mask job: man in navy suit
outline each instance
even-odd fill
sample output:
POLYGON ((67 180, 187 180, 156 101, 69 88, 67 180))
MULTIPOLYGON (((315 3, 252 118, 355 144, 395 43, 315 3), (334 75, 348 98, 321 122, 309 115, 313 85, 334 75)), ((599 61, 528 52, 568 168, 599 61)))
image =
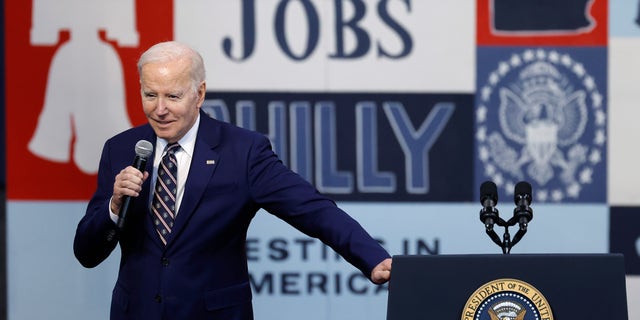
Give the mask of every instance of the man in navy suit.
POLYGON ((74 254, 84 267, 94 267, 106 259, 119 242, 122 254, 118 278, 113 291, 111 306, 111 319, 253 319, 245 243, 249 224, 258 210, 262 208, 310 236, 320 239, 362 272, 374 283, 380 284, 390 280, 391 259, 388 253, 355 221, 301 177, 284 166, 271 149, 270 143, 264 135, 212 119, 200 110, 206 91, 204 64, 200 55, 188 46, 175 42, 165 42, 153 46, 142 55, 138 63, 143 109, 149 124, 130 129, 115 136, 105 143, 100 161, 97 190, 90 201, 85 215, 78 225, 74 242, 74 254), (131 165, 136 143, 144 139, 155 145, 153 154, 142 171, 131 165), (117 229, 119 215, 126 197, 132 198, 122 230, 117 229), (157 175, 170 178, 156 182, 157 175))

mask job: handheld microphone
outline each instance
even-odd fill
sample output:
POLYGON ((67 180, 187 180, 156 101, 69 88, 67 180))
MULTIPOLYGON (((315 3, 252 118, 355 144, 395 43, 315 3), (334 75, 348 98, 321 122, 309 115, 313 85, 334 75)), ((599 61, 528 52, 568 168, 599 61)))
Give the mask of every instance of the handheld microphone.
POLYGON ((489 229, 493 228, 494 223, 498 222, 498 212, 495 207, 498 201, 498 196, 497 187, 495 183, 491 181, 486 181, 480 185, 480 202, 484 208, 480 212, 480 219, 485 225, 489 229))
POLYGON ((516 184, 514 192, 514 200, 516 207, 514 210, 514 218, 518 219, 518 221, 521 227, 526 229, 527 223, 533 219, 533 210, 529 207, 532 202, 532 187, 528 182, 522 181, 516 184))
MULTIPOLYGON (((153 145, 149 141, 143 140, 139 140, 135 146, 135 151, 136 155, 133 162, 132 166, 140 171, 144 171, 148 157, 153 153, 153 145)), ((126 217, 127 213, 128 213, 131 200, 131 197, 127 196, 123 196, 123 203, 119 215, 118 214, 117 226, 119 230, 123 230, 126 217)))

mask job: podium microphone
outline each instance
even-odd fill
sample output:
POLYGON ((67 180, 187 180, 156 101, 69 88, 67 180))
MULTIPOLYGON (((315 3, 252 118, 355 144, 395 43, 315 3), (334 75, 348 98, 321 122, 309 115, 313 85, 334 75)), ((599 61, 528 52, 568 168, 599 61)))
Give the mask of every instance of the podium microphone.
POLYGON ((522 181, 516 184, 514 192, 514 200, 516 207, 514 210, 514 218, 517 219, 521 229, 526 229, 527 225, 533 218, 533 211, 530 207, 532 200, 532 187, 528 182, 522 181))
POLYGON ((494 223, 498 223, 498 212, 496 208, 498 200, 498 196, 497 187, 495 183, 491 181, 486 181, 480 185, 480 202, 483 207, 480 212, 480 219, 485 225, 488 230, 492 230, 494 223))
MULTIPOLYGON (((132 166, 137 169, 144 172, 144 171, 148 157, 153 153, 153 145, 149 141, 145 140, 139 140, 135 146, 135 151, 136 155, 133 162, 132 166)), ((122 231, 124 227, 126 216, 129 210, 130 203, 132 199, 128 196, 123 196, 123 203, 120 212, 118 216, 117 225, 118 229, 122 231)))
POLYGON ((480 185, 480 201, 483 207, 480 211, 480 219, 485 226, 485 232, 492 240, 496 244, 503 248, 503 253, 505 250, 502 242, 494 229, 494 224, 504 225, 504 221, 499 217, 499 213, 496 207, 498 200, 498 196, 497 187, 495 183, 491 181, 486 181, 480 185))

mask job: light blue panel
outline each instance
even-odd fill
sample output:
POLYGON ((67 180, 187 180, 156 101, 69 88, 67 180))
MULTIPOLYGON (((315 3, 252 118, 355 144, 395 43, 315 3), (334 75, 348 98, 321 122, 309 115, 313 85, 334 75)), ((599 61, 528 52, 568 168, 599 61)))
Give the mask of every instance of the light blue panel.
POLYGON ((259 291, 254 288, 254 312, 256 320, 280 319, 287 320, 319 320, 362 319, 373 320, 386 318, 387 291, 385 286, 380 288, 372 284, 356 269, 340 258, 332 251, 315 239, 302 246, 301 242, 312 240, 275 217, 261 211, 253 221, 249 233, 249 257, 258 260, 249 262, 250 273, 254 278, 263 279, 268 276, 273 276, 273 292, 259 291), (324 286, 310 284, 308 277, 325 277, 324 286), (286 252, 286 259, 281 253, 286 252), (327 291, 319 290, 320 286, 327 291), (355 290, 349 289, 350 284, 355 290), (275 255, 279 258, 270 258, 275 255), (272 249, 277 246, 278 250, 272 249))
MULTIPOLYGON (((363 294, 346 289, 349 275, 360 273, 344 261, 324 252, 320 243, 314 240, 305 246, 299 244, 308 238, 268 213, 260 212, 253 222, 248 237, 254 241, 250 246, 249 256, 256 260, 249 263, 250 271, 255 278, 264 279, 265 275, 273 275, 274 292, 254 292, 254 304, 256 319, 313 320, 372 320, 386 318, 387 291, 385 286, 381 292, 376 291, 377 287, 361 279, 354 280, 355 289, 363 294), (305 279, 310 274, 324 274, 327 278, 327 292, 320 292, 305 279), (287 252, 287 258, 273 260, 272 255, 281 256, 282 252, 287 252), (289 287, 288 293, 281 290, 282 286, 289 287), (309 289, 314 290, 311 294, 305 294, 309 289), (335 290, 335 286, 339 286, 341 291, 335 290)), ((340 203, 341 207, 362 224, 372 236, 381 241, 391 254, 429 254, 430 249, 439 254, 502 254, 501 249, 489 239, 479 218, 480 204, 370 203, 340 203)), ((545 205, 533 205, 534 217, 525 236, 512 250, 512 254, 525 253, 608 253, 608 207, 604 205, 545 205)), ((500 214, 507 221, 513 214, 514 204, 499 204, 500 214)), ((512 226, 509 231, 513 237, 518 229, 512 226)), ((501 238, 504 230, 497 226, 496 230, 501 238)))
MULTIPOLYGON (((85 269, 76 260, 71 249, 77 223, 84 213, 86 204, 78 202, 9 202, 7 215, 8 271, 8 299, 9 319, 108 319, 111 291, 116 280, 119 258, 118 250, 106 261, 95 269, 85 269)), ((249 263, 252 276, 259 281, 273 285, 270 293, 263 287, 261 292, 254 291, 254 303, 256 319, 324 320, 359 319, 365 320, 386 319, 387 286, 379 287, 371 284, 354 268, 318 242, 310 239, 271 215, 260 211, 250 229, 250 257, 257 260, 249 263)), ((490 253, 500 254, 500 250, 486 235, 479 219, 480 204, 356 203, 345 203, 340 205, 355 218, 393 254, 429 254, 429 249, 439 254, 490 253)), ((513 253, 605 253, 608 249, 608 208, 604 206, 580 205, 534 205, 534 218, 524 239, 513 249, 513 253)), ((498 205, 505 220, 512 215, 513 205, 498 205)))
MULTIPOLYGON (((439 239, 441 248, 440 254, 456 254, 501 253, 500 248, 492 242, 486 234, 482 223, 479 219, 480 204, 397 204, 344 204, 340 206, 355 217, 374 235, 381 235, 389 240, 387 248, 392 254, 404 254, 401 240, 407 238, 439 239)), ((538 204, 533 203, 534 217, 529 226, 528 231, 521 241, 512 249, 512 253, 608 253, 609 208, 605 205, 565 204, 538 204)), ((502 218, 506 220, 513 216, 514 203, 499 203, 497 207, 502 218)), ((512 227, 508 229, 513 239, 518 227, 512 227)), ((496 231, 501 237, 505 229, 496 226, 496 231)))
POLYGON ((85 269, 73 256, 73 240, 77 223, 84 214, 86 202, 15 202, 9 201, 7 207, 7 246, 8 320, 35 319, 108 319, 112 288, 116 279, 120 254, 119 250, 115 250, 110 258, 94 269, 85 269))
POLYGON ((609 34, 613 37, 636 37, 640 36, 640 24, 635 22, 640 16, 640 3, 636 0, 609 0, 609 34))

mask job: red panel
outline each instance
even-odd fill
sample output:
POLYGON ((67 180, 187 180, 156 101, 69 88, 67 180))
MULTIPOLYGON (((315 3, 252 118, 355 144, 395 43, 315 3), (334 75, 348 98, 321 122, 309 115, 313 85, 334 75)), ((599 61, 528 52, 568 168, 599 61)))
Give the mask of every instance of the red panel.
MULTIPOLYGON (((65 163, 56 163, 33 155, 27 148, 29 142, 33 135, 43 105, 48 73, 52 58, 58 47, 69 39, 69 33, 62 30, 59 43, 52 46, 34 46, 30 44, 30 38, 32 1, 5 1, 6 94, 7 166, 7 199, 12 200, 87 200, 94 192, 96 176, 83 173, 72 161, 65 163)), ((127 109, 131 123, 137 125, 147 122, 141 108, 137 72, 135 64, 140 53, 154 43, 173 39, 173 3, 169 0, 138 0, 136 3, 137 27, 140 37, 138 47, 119 47, 116 42, 111 43, 121 59, 124 70, 127 109)), ((78 10, 73 7, 65 10, 78 10)))
POLYGON ((572 33, 559 33, 554 35, 542 32, 517 35, 511 34, 498 34, 492 30, 491 11, 492 0, 477 0, 477 45, 482 46, 606 46, 608 37, 608 4, 607 0, 596 0, 590 1, 587 9, 590 17, 595 21, 595 25, 591 29, 584 32, 572 33))

